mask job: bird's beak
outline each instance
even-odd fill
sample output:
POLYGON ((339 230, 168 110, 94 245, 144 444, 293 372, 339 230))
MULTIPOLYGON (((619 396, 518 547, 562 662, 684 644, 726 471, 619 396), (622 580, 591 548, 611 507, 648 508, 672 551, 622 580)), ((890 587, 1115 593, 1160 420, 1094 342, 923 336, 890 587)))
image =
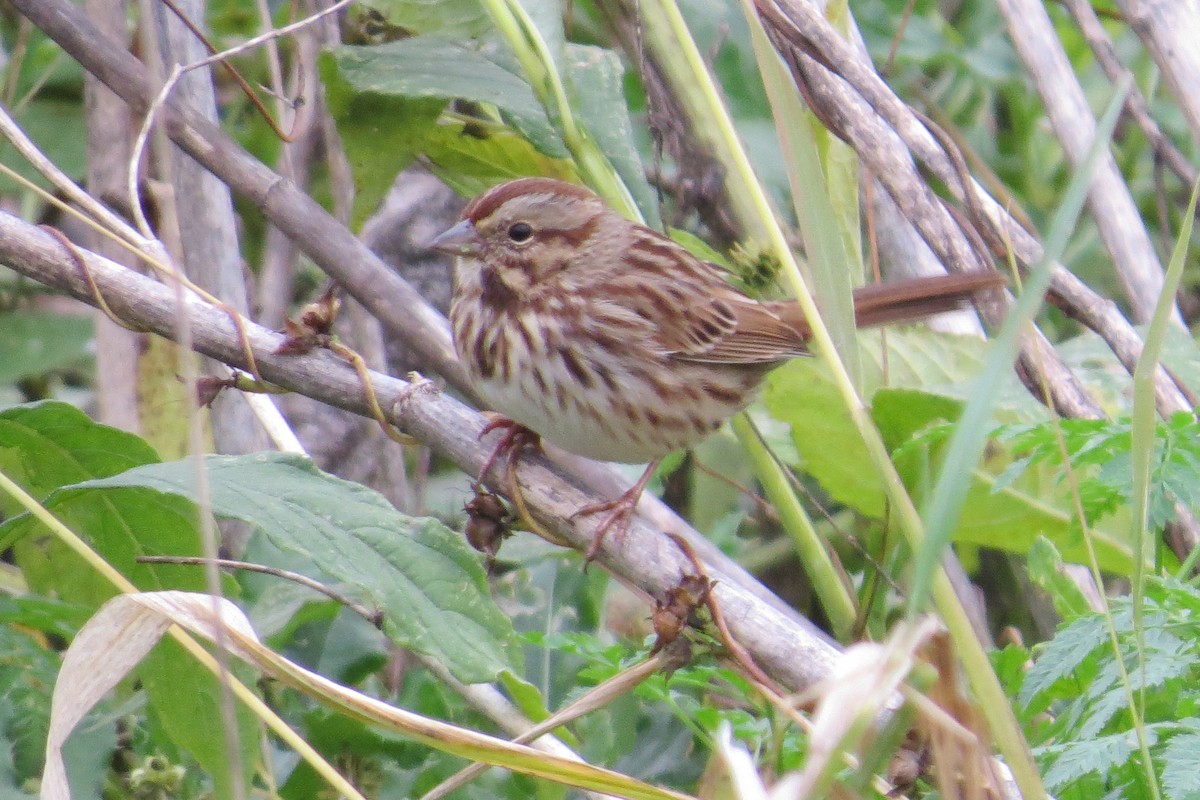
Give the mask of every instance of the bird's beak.
POLYGON ((470 219, 460 221, 452 227, 435 237, 430 243, 431 248, 456 256, 480 256, 482 252, 482 243, 470 219))

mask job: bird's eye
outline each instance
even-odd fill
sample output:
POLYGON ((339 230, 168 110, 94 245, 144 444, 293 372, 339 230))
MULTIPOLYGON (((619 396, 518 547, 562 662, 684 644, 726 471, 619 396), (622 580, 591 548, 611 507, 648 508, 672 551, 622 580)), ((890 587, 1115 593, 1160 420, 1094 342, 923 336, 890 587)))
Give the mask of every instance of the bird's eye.
POLYGON ((512 225, 508 230, 508 236, 513 242, 522 243, 530 239, 533 234, 533 227, 527 223, 519 222, 512 225))

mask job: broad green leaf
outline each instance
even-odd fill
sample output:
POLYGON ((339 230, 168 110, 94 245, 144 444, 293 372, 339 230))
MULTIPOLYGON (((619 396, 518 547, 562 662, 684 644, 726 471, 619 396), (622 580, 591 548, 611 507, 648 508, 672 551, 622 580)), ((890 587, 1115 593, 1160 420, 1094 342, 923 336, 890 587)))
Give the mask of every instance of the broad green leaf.
MULTIPOLYGON (((11 407, 0 412, 0 469, 36 498, 44 498, 57 487, 98 477, 105 477, 142 464, 157 462, 159 458, 152 448, 135 435, 95 422, 71 405, 56 400, 11 407)), ((17 512, 9 497, 0 499, 0 509, 8 516, 17 512)))
MULTIPOLYGON (((381 495, 362 486, 322 473, 306 459, 277 453, 235 457, 211 456, 206 459, 214 514, 243 520, 261 529, 277 548, 304 556, 332 578, 358 588, 361 596, 384 611, 386 632, 404 646, 437 658, 465 683, 490 680, 511 662, 506 644, 512 635, 509 620, 492 603, 477 553, 469 549, 462 537, 431 518, 412 518, 397 512, 381 495)), ((192 498, 194 493, 193 462, 179 461, 144 467, 77 487, 73 491, 91 491, 121 487, 146 498, 192 498)))
POLYGON ((490 19, 479 0, 363 0, 356 5, 375 10, 390 24, 419 34, 436 33, 468 39, 481 35, 490 28, 490 19))
POLYGON ((0 384, 8 384, 22 377, 41 374, 86 356, 89 343, 93 337, 93 321, 89 314, 67 314, 28 310, 0 311, 0 384))
MULTIPOLYGON (((823 364, 816 359, 797 359, 770 374, 764 398, 773 416, 792 425, 792 434, 805 467, 836 500, 869 516, 880 517, 884 509, 884 496, 869 457, 823 364)), ((861 334, 864 396, 870 397, 879 386, 914 388, 953 397, 966 391, 961 384, 976 371, 987 343, 972 337, 948 336, 913 329, 866 332, 861 334)))
POLYGON ((597 47, 572 44, 567 46, 567 73, 572 91, 572 107, 629 190, 648 225, 655 228, 659 226, 658 202, 656 194, 649 185, 633 135, 633 130, 623 89, 623 68, 619 59, 612 51, 597 47))
POLYGON ((471 197, 505 180, 533 175, 557 178, 577 184, 580 179, 571 160, 552 158, 541 153, 526 140, 503 126, 467 126, 462 123, 438 124, 431 128, 424 142, 424 152, 432 171, 459 194, 471 197))
POLYGON ((357 227, 378 207, 400 171, 411 163, 422 149, 425 136, 435 124, 446 102, 440 98, 414 98, 400 94, 377 92, 363 85, 350 83, 349 77, 356 75, 357 57, 363 53, 371 53, 378 48, 354 47, 323 53, 318 63, 325 85, 330 111, 337 125, 354 178, 355 190, 352 224, 357 227))
MULTIPOLYGON (((141 555, 201 555, 198 521, 195 505, 185 498, 134 488, 79 488, 87 483, 54 491, 43 504, 120 572, 142 590, 173 588, 201 592, 208 588, 201 569, 138 564, 135 559, 141 555)), ((227 797, 229 761, 221 725, 195 725, 196 719, 219 719, 220 686, 215 678, 172 642, 163 642, 139 668, 139 675, 165 732, 190 752, 213 777, 222 794, 227 797)), ((21 515, 0 527, 1 534, 17 540, 15 551, 31 589, 95 608, 114 595, 116 589, 29 515, 21 515)), ((238 718, 241 763, 247 776, 252 772, 258 748, 257 729, 253 716, 239 705, 238 718)))
MULTIPOLYGON (((398 98, 440 100, 463 99, 496 107, 515 128, 542 152, 553 157, 565 157, 568 153, 533 92, 523 78, 490 60, 478 51, 435 37, 416 37, 371 47, 347 46, 332 49, 322 61, 322 75, 327 81, 336 76, 340 83, 330 100, 331 108, 340 122, 351 94, 398 98)), ((403 124, 394 119, 391 124, 403 124)))

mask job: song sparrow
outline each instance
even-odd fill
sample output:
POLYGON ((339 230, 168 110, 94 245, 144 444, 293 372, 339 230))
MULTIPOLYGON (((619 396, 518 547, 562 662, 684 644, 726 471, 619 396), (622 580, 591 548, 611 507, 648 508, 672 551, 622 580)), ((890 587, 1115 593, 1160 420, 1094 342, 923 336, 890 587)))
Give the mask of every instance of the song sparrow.
MULTIPOLYGON (((756 301, 729 284, 718 269, 657 232, 620 216, 588 189, 546 178, 522 178, 498 185, 468 203, 460 222, 436 238, 431 246, 459 256, 450 314, 456 350, 481 397, 507 418, 488 426, 508 428, 492 457, 530 439, 530 431, 571 452, 606 461, 650 464, 638 482, 616 500, 583 507, 574 516, 608 511, 587 553, 590 561, 608 529, 624 530, 646 484, 663 455, 696 444, 749 403, 768 370, 806 353, 810 330, 796 302, 756 301)), ((857 325, 864 326, 912 321, 958 307, 977 293, 1004 283, 998 272, 912 279, 869 286, 854 292, 857 325)))

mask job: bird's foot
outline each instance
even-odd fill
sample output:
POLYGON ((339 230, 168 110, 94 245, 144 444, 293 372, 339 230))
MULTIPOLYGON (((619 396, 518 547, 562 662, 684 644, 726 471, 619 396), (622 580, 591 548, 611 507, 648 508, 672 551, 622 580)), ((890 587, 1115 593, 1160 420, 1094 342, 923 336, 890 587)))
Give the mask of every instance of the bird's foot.
POLYGON ((503 457, 506 461, 506 474, 514 485, 511 489, 516 490, 514 477, 515 459, 523 449, 541 449, 540 435, 530 429, 502 415, 487 413, 489 420, 479 434, 480 439, 493 431, 502 430, 503 432, 479 473, 480 480, 484 480, 494 465, 503 457))
POLYGON ((610 512, 598 525, 585 555, 585 567, 595 559, 608 533, 612 530, 619 543, 623 541, 625 535, 628 531, 642 493, 659 465, 659 459, 649 464, 635 484, 615 499, 586 505, 572 514, 570 519, 606 512, 610 512))

